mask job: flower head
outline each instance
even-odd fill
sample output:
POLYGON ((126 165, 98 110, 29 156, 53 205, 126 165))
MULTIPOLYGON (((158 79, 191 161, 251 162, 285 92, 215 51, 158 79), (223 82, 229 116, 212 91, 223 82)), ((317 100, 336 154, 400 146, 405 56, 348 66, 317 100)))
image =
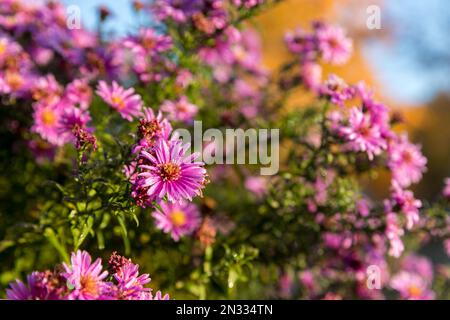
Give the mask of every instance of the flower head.
POLYGON ((349 126, 342 128, 341 131, 347 140, 348 140, 350 149, 354 151, 361 151, 367 153, 369 160, 373 160, 374 156, 379 155, 387 146, 386 140, 382 136, 380 128, 375 122, 374 124, 372 117, 368 114, 364 113, 361 109, 354 107, 351 111, 349 119, 349 126))
POLYGON ((408 187, 413 183, 419 182, 422 177, 422 173, 426 170, 426 166, 427 160, 420 151, 420 147, 409 142, 406 135, 403 135, 397 139, 393 139, 389 146, 389 156, 388 165, 392 172, 392 176, 394 181, 404 188, 408 187))
POLYGON ((434 298, 434 293, 429 288, 428 281, 419 275, 418 274, 406 271, 402 271, 397 274, 393 276, 390 282, 390 286, 395 290, 399 292, 400 296, 404 299, 415 300, 429 300, 434 298))
POLYGON ((144 116, 139 122, 138 131, 138 137, 139 141, 137 145, 135 145, 133 149, 133 153, 138 153, 144 148, 148 148, 153 146, 159 139, 163 139, 168 140, 170 135, 172 131, 172 127, 170 123, 165 118, 164 119, 160 111, 155 117, 153 110, 149 108, 144 108, 143 112, 144 116))
POLYGON ((192 234, 200 225, 200 215, 197 206, 190 203, 184 202, 177 204, 165 203, 163 202, 160 204, 162 211, 155 211, 151 214, 156 221, 156 226, 164 232, 166 233, 170 233, 173 240, 178 241, 183 236, 192 234))
POLYGON ((69 299, 90 300, 99 299, 107 289, 108 285, 103 280, 107 277, 108 271, 102 271, 101 259, 99 258, 91 264, 91 257, 88 252, 79 250, 75 253, 72 253, 71 258, 71 265, 63 264, 65 271, 63 275, 67 280, 68 282, 73 288, 69 295, 69 299))
POLYGON ((316 34, 318 42, 318 46, 321 53, 322 57, 326 62, 339 65, 343 64, 348 61, 352 53, 353 47, 352 40, 348 38, 345 34, 344 30, 339 27, 323 24, 317 26, 316 34))
POLYGON ((66 291, 65 283, 60 275, 49 271, 43 272, 39 272, 35 271, 28 275, 26 284, 19 280, 10 284, 10 289, 6 289, 7 298, 11 300, 59 300, 64 299, 64 295, 66 291))
POLYGON ((132 121, 134 117, 140 116, 142 107, 143 106, 141 98, 138 94, 135 94, 134 88, 125 89, 116 82, 114 80, 111 87, 104 81, 100 81, 96 91, 99 96, 108 104, 119 112, 123 118, 129 121, 132 121))
POLYGON ((181 140, 174 140, 168 141, 161 139, 155 145, 149 152, 144 150, 140 152, 141 157, 146 163, 139 166, 141 172, 139 176, 142 180, 142 186, 147 195, 157 200, 162 200, 165 196, 171 202, 178 202, 184 199, 192 200, 194 196, 201 195, 201 191, 204 187, 206 183, 206 171, 203 167, 204 163, 194 161, 199 155, 195 153, 190 155, 186 155, 189 144, 182 145, 181 140))
POLYGON ((60 119, 64 111, 62 105, 59 103, 50 103, 52 104, 40 103, 39 102, 34 104, 34 111, 33 115, 34 123, 31 129, 34 132, 38 133, 41 137, 49 142, 54 145, 60 146, 65 143, 64 137, 60 135, 60 119))
POLYGON ((195 105, 189 102, 186 96, 181 96, 177 101, 172 101, 166 100, 161 106, 161 110, 166 113, 169 119, 176 121, 190 122, 194 118, 198 111, 198 107, 195 105))

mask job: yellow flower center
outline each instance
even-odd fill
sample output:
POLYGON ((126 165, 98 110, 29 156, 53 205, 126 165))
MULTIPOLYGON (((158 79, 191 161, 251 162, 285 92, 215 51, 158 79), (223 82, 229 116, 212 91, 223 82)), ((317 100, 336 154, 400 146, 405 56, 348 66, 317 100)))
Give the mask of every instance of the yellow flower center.
POLYGON ((112 101, 118 108, 119 109, 123 109, 125 105, 123 99, 121 97, 117 96, 112 96, 111 101, 112 99, 112 101))
POLYGON ((176 180, 180 177, 181 171, 180 166, 176 164, 169 162, 170 163, 161 164, 159 165, 161 178, 165 181, 172 181, 176 180))
POLYGON ((4 41, 0 42, 0 54, 3 54, 6 50, 6 46, 4 42, 2 42, 4 41))
POLYGON ((53 111, 51 110, 44 110, 42 113, 41 118, 44 123, 44 124, 49 125, 53 125, 56 121, 56 117, 53 111))
POLYGON ((90 294, 93 296, 97 296, 98 294, 98 287, 96 282, 94 278, 87 276, 83 276, 85 277, 81 277, 80 282, 83 292, 85 292, 90 294))
POLYGON ((6 75, 6 81, 11 88, 15 89, 19 89, 21 86, 23 82, 23 79, 19 73, 15 72, 8 72, 6 75))
POLYGON ((172 212, 170 218, 172 222, 175 226, 179 227, 183 226, 186 222, 187 218, 186 219, 186 214, 182 211, 180 210, 176 210, 172 212))
POLYGON ((421 296, 422 292, 422 290, 418 287, 413 285, 409 287, 408 290, 410 297, 417 298, 421 296))

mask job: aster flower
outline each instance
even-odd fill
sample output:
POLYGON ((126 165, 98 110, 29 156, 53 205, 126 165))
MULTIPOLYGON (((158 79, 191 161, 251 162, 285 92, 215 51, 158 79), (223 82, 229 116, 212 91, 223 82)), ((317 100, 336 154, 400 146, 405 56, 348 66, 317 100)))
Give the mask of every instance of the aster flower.
POLYGON ((349 100, 352 96, 352 88, 341 78, 334 74, 331 74, 325 82, 325 83, 318 88, 319 95, 328 99, 334 104, 339 106, 343 106, 345 101, 349 100))
POLYGON ((322 75, 322 68, 319 64, 311 62, 306 62, 301 65, 301 70, 300 72, 303 83, 306 88, 313 91, 314 92, 319 91, 321 83, 322 75))
POLYGON ((395 290, 399 292, 401 298, 411 300, 429 300, 434 298, 434 293, 429 288, 428 281, 416 273, 412 273, 407 271, 402 271, 397 274, 393 276, 390 282, 390 286, 395 290))
POLYGON ((168 121, 163 117, 160 111, 156 116, 151 108, 143 108, 143 118, 139 120, 138 133, 139 143, 133 147, 133 153, 138 153, 144 148, 148 148, 154 145, 159 139, 163 139, 168 140, 170 135, 172 131, 172 127, 168 121))
POLYGON ((334 64, 339 65, 343 64, 348 61, 352 53, 353 48, 353 44, 351 39, 346 36, 344 31, 340 27, 322 24, 321 24, 316 27, 316 35, 318 43, 318 47, 321 53, 322 57, 326 62, 334 64))
POLYGON ((290 31, 286 33, 284 39, 289 51, 295 54, 299 54, 303 61, 310 61, 315 59, 317 54, 316 51, 316 43, 313 35, 298 27, 295 31, 290 31))
POLYGON ((164 232, 169 233, 174 241, 179 241, 180 237, 191 234, 200 226, 200 216, 197 206, 191 203, 183 202, 175 204, 163 202, 160 204, 162 211, 155 211, 151 214, 156 221, 156 226, 164 232))
POLYGON ((114 273, 113 277, 117 283, 115 293, 117 299, 124 300, 139 300, 143 299, 148 296, 152 289, 143 287, 151 281, 149 275, 145 274, 139 275, 139 265, 129 262, 124 264, 114 273))
POLYGON ((401 266, 402 270, 413 273, 417 274, 430 283, 433 278, 433 265, 427 257, 414 254, 410 254, 402 260, 401 266))
POLYGON ((107 289, 108 285, 103 280, 107 277, 108 273, 107 271, 102 271, 101 259, 99 258, 91 264, 91 256, 85 251, 78 250, 76 253, 72 253, 71 258, 71 265, 63 264, 65 271, 63 275, 67 280, 68 282, 73 288, 69 295, 69 299, 90 300, 99 299, 107 289))
POLYGON ((140 156, 149 163, 139 165, 141 172, 138 177, 143 178, 143 182, 142 187, 146 190, 146 194, 157 199, 163 199, 165 196, 171 202, 178 202, 184 199, 192 200, 194 196, 201 195, 201 189, 206 185, 206 170, 203 168, 204 162, 193 162, 199 155, 196 153, 189 155, 185 154, 190 145, 188 144, 183 145, 181 140, 168 141, 160 139, 150 153, 142 149, 140 156))
POLYGON ((401 212, 405 215, 406 219, 406 228, 411 230, 413 226, 418 223, 420 219, 419 214, 419 207, 420 209, 423 203, 419 200, 414 198, 414 195, 412 191, 406 190, 401 189, 398 185, 393 185, 392 201, 394 206, 398 207, 401 212))
POLYGON ((38 102, 33 105, 34 109, 33 117, 34 123, 31 129, 34 132, 38 133, 42 138, 55 145, 60 146, 65 143, 64 137, 60 136, 60 119, 63 112, 63 108, 61 104, 57 103, 47 104, 38 102))
POLYGON ((141 98, 137 93, 136 95, 133 88, 125 89, 116 82, 114 80, 111 87, 104 81, 100 81, 97 88, 97 94, 108 104, 118 111, 125 120, 132 121, 134 117, 141 116, 142 102, 141 98))
POLYGON ((427 160, 420 151, 420 147, 409 142, 407 135, 402 135, 397 139, 393 139, 389 145, 388 153, 389 157, 388 161, 388 165, 392 173, 392 177, 394 181, 404 188, 409 187, 412 183, 416 183, 420 181, 423 173, 426 169, 427 160))
POLYGON ((7 298, 11 300, 63 300, 66 292, 65 283, 61 276, 50 271, 40 272, 35 271, 28 275, 26 284, 19 280, 10 284, 10 289, 6 289, 7 298))
POLYGON ((178 121, 182 121, 187 123, 192 121, 198 111, 198 107, 195 105, 189 102, 186 96, 181 96, 177 101, 172 101, 166 100, 160 107, 161 111, 165 112, 170 120, 178 121))
POLYGON ((385 234, 390 243, 390 247, 388 253, 391 256, 398 258, 404 250, 404 246, 401 237, 404 233, 403 229, 399 227, 397 215, 390 210, 390 204, 386 203, 387 207, 389 207, 387 211, 386 220, 386 227, 385 234))
POLYGON ((347 140, 348 140, 350 149, 354 151, 361 151, 367 153, 369 160, 373 160, 374 156, 379 155, 387 146, 386 140, 382 137, 380 127, 375 123, 373 123, 371 116, 365 113, 355 106, 351 111, 349 119, 349 125, 341 129, 342 132, 347 140))
POLYGON ((159 34, 152 28, 141 28, 138 35, 134 37, 131 37, 124 42, 125 46, 131 49, 134 54, 146 56, 150 55, 151 56, 167 51, 172 47, 172 40, 170 36, 159 34))
POLYGON ((74 134, 76 132, 80 133, 80 128, 87 133, 93 130, 86 128, 87 123, 91 120, 90 114, 87 110, 83 110, 72 106, 67 106, 69 107, 65 107, 60 117, 59 126, 58 130, 61 136, 61 139, 66 142, 70 141, 75 142, 76 140, 74 134))
POLYGON ((64 95, 68 101, 73 104, 79 104, 80 108, 84 110, 88 108, 91 102, 92 98, 92 90, 88 83, 88 79, 75 79, 67 85, 65 90, 64 95))
POLYGON ((62 93, 62 88, 55 79, 53 75, 46 75, 48 76, 38 78, 33 85, 31 89, 33 99, 42 103, 50 104, 58 101, 62 93))

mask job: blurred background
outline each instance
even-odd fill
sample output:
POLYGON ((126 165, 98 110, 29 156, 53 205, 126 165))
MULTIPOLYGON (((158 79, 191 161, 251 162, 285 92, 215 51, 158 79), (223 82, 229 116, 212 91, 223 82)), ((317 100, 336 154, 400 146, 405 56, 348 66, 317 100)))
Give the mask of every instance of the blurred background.
MULTIPOLYGON (((450 9, 448 0, 285 0, 258 16, 252 23, 252 27, 259 31, 262 37, 265 57, 264 62, 267 67, 273 70, 287 60, 289 56, 283 42, 284 32, 298 26, 308 28, 310 20, 319 19, 343 25, 355 42, 355 54, 348 64, 341 67, 325 70, 325 74, 333 71, 349 82, 364 81, 374 88, 379 99, 404 115, 404 124, 414 142, 422 144, 424 153, 428 159, 428 170, 421 183, 416 188, 417 197, 431 199, 441 191, 443 178, 450 175, 450 9), (369 14, 366 9, 372 5, 380 6, 381 28, 370 30, 366 24, 369 14)), ((102 5, 107 5, 111 12, 111 16, 105 26, 105 31, 112 36, 124 35, 127 31, 137 27, 138 23, 143 23, 152 19, 148 16, 136 15, 129 0, 62 0, 67 5, 78 5, 81 9, 82 23, 89 28, 97 28, 98 22, 97 9, 102 5)), ((381 174, 375 182, 371 181, 371 187, 381 198, 388 189, 388 179, 381 174)), ((290 102, 296 107, 309 99, 300 93, 290 102)))

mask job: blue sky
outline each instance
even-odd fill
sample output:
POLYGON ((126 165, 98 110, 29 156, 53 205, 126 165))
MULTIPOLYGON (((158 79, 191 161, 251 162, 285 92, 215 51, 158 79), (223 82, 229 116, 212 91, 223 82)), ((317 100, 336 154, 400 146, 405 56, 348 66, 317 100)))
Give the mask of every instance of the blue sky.
MULTIPOLYGON (((417 50, 414 42, 415 36, 422 35, 419 40, 435 50, 450 50, 450 41, 448 25, 443 26, 443 22, 449 22, 450 16, 446 11, 448 0, 391 0, 385 2, 387 7, 382 10, 382 23, 387 22, 395 26, 397 41, 393 46, 377 41, 368 42, 365 47, 364 54, 372 65, 377 77, 382 84, 385 94, 404 103, 426 103, 440 90, 450 90, 449 75, 450 73, 448 60, 444 67, 418 63, 417 50)), ((75 4, 81 7, 82 21, 88 28, 96 28, 96 9, 102 4, 107 4, 113 13, 113 17, 106 24, 106 30, 114 30, 116 35, 124 35, 132 29, 137 18, 132 9, 129 0, 62 0, 67 5, 75 4)))

